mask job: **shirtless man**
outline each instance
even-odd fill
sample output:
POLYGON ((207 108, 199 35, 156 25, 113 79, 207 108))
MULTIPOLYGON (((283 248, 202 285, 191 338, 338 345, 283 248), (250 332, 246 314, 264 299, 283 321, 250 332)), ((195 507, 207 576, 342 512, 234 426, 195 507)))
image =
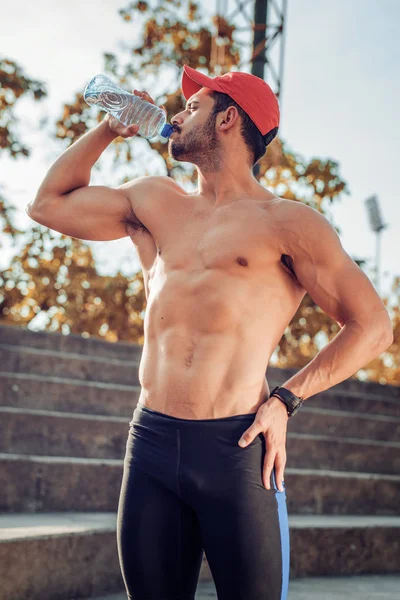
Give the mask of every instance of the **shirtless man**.
MULTIPOLYGON (((220 600, 286 600, 289 575, 289 539, 284 482, 286 427, 294 405, 344 380, 388 348, 393 338, 389 314, 370 281, 344 250, 336 232, 325 217, 303 203, 281 199, 260 185, 251 171, 279 127, 279 108, 275 95, 266 83, 253 75, 235 72, 211 79, 185 65, 182 75, 182 91, 189 104, 170 121, 175 129, 168 142, 171 158, 195 164, 198 174, 198 191, 189 194, 170 178, 159 176, 140 177, 116 188, 89 185, 92 166, 115 136, 135 136, 138 126, 124 127, 109 115, 62 154, 51 167, 27 211, 32 219, 57 231, 84 240, 115 240, 129 235, 141 260, 146 292, 145 339, 139 370, 141 394, 129 427, 118 513, 117 538, 121 568, 128 598, 136 600, 194 600, 204 548, 220 600), (270 357, 306 293, 341 326, 339 334, 272 396, 265 375, 270 357), (223 103, 225 93, 233 102, 223 103)), ((135 92, 152 103, 147 93, 135 92)))

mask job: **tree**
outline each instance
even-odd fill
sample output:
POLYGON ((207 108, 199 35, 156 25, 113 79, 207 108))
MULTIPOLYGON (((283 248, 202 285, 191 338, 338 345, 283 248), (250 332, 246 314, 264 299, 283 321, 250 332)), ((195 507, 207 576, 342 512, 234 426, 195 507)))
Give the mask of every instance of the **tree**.
MULTIPOLYGON (((32 96, 34 101, 39 101, 46 97, 47 93, 44 82, 32 79, 27 76, 21 66, 8 59, 0 56, 0 157, 7 153, 14 159, 20 156, 29 157, 31 151, 19 138, 17 130, 18 120, 15 110, 18 100, 26 96, 32 96)), ((23 233, 13 223, 13 214, 16 209, 8 200, 5 195, 5 186, 0 184, 0 216, 1 232, 10 236, 15 241, 16 237, 23 233)))
POLYGON ((129 279, 119 272, 112 276, 98 275, 90 248, 79 240, 65 235, 58 236, 48 229, 39 226, 33 228, 29 233, 26 245, 21 255, 16 255, 12 260, 10 266, 1 273, 0 278, 4 292, 0 298, 0 308, 3 322, 14 323, 26 327, 40 313, 46 317, 45 329, 65 333, 79 333, 86 337, 94 335, 110 341, 127 340, 143 343, 143 309, 145 301, 144 283, 141 272, 129 279))

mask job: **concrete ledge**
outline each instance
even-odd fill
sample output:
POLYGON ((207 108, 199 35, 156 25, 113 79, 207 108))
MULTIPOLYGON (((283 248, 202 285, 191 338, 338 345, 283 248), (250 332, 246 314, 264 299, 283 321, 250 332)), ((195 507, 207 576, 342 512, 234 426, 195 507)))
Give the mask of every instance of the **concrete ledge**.
POLYGON ((100 382, 113 382, 134 385, 138 385, 138 372, 139 362, 137 358, 128 360, 108 357, 103 357, 67 352, 57 352, 53 350, 38 349, 31 347, 21 347, 0 343, 0 362, 4 371, 19 372, 56 376, 79 378, 83 380, 94 380, 100 382))
POLYGON ((340 391, 339 386, 335 387, 313 396, 306 400, 308 406, 352 412, 361 412, 365 414, 375 413, 390 416, 400 417, 400 400, 397 391, 400 387, 388 386, 386 390, 381 393, 373 393, 367 388, 362 392, 352 392, 340 391))
MULTIPOLYGON (((7 512, 88 511, 117 511, 118 500, 123 473, 123 459, 98 459, 38 456, 26 456, 15 454, 0 454, 0 511, 7 512)), ((400 476, 327 470, 286 468, 285 473, 288 513, 313 514, 370 514, 393 515, 398 514, 398 499, 400 495, 400 476)))
POLYGON ((400 470, 400 443, 379 441, 373 440, 321 435, 294 433, 288 433, 286 446, 287 452, 287 466, 298 468, 313 468, 346 471, 361 471, 390 474, 398 474, 400 470))
POLYGON ((342 575, 400 573, 400 517, 356 517, 350 516, 344 517, 328 517, 323 515, 315 517, 303 517, 295 516, 289 517, 291 553, 291 577, 302 577, 328 575, 342 575))
MULTIPOLYGON (((363 576, 337 577, 324 577, 291 579, 289 586, 288 600, 337 600, 345 598, 351 598, 351 600, 398 600, 398 594, 400 587, 400 576, 393 576, 389 575, 383 576, 365 575, 363 576)), ((217 600, 214 582, 199 582, 196 592, 195 600, 217 600)), ((122 593, 98 597, 90 600, 126 600, 127 596, 125 592, 122 593)))
MULTIPOLYGON (((1 600, 64 600, 76 597, 99 595, 123 589, 123 582, 119 567, 115 528, 106 522, 101 526, 92 523, 90 527, 71 522, 66 530, 61 519, 59 525, 54 522, 50 528, 49 524, 37 522, 35 527, 27 527, 26 536, 20 531, 16 520, 12 528, 18 530, 7 539, 4 531, 0 543, 0 560, 1 600)), ((25 520, 21 518, 20 527, 28 525, 25 520)))
MULTIPOLYGON (((0 578, 2 585, 0 600, 63 600, 67 598, 102 595, 124 589, 118 559, 116 540, 116 514, 109 513, 85 514, 68 513, 64 514, 20 515, 0 515, 0 578)), ((294 515, 289 518, 291 550, 291 577, 311 576, 316 573, 328 575, 343 575, 367 573, 400 573, 400 517, 327 517, 305 517, 294 515)), ((204 553, 199 581, 213 581, 204 553)))
POLYGON ((304 405, 294 418, 288 420, 288 432, 328 435, 342 437, 351 437, 371 440, 400 442, 400 417, 382 414, 359 412, 354 411, 315 407, 311 405, 304 405))
POLYGON ((95 356, 118 358, 129 360, 140 358, 143 349, 142 345, 128 342, 110 342, 94 337, 84 337, 78 334, 72 334, 64 335, 58 332, 40 331, 32 331, 29 329, 18 326, 4 325, 0 325, 0 337, 1 343, 14 345, 24 347, 29 347, 40 348, 55 351, 74 352, 88 354, 95 356))
MULTIPOLYGON (((130 408, 129 412, 117 416, 59 411, 32 409, 6 406, 0 408, 0 452, 39 455, 88 457, 93 458, 123 458, 130 422, 132 418, 134 407, 130 408)), ((391 473, 400 472, 400 442, 368 438, 368 431, 355 415, 345 420, 350 423, 354 419, 353 430, 358 433, 358 437, 330 434, 316 434, 317 428, 312 429, 313 433, 298 431, 291 425, 288 431, 288 466, 310 468, 315 467, 340 470, 361 470, 391 473)), ((386 419, 379 414, 374 424, 382 423, 382 432, 400 425, 395 418, 386 419)), ((322 417, 328 425, 332 417, 327 415, 322 417)))
POLYGON ((140 385, 130 385, 126 384, 101 382, 71 378, 41 375, 33 373, 13 373, 5 371, 0 371, 0 405, 24 409, 39 409, 63 411, 67 412, 119 416, 126 414, 132 414, 140 395, 141 389, 140 385))
POLYGON ((16 513, 20 512, 41 513, 51 511, 117 511, 118 501, 123 475, 123 461, 110 459, 86 459, 80 458, 27 456, 4 454, 0 456, 0 485, 2 492, 0 496, 0 511, 16 513))

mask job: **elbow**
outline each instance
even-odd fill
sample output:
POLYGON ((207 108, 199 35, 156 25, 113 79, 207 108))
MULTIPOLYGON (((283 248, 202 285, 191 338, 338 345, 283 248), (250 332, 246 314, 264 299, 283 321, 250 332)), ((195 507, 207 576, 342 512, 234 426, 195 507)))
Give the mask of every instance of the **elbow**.
MULTIPOLYGON (((375 319, 373 323, 369 320, 355 323, 353 320, 351 326, 354 331, 357 331, 364 344, 368 346, 370 351, 374 356, 378 356, 387 350, 392 344, 394 340, 394 335, 391 321, 389 315, 385 309, 386 314, 384 318, 375 319)), ((344 325, 349 325, 349 320, 344 325)))
POLYGON ((387 350, 393 343, 394 339, 394 335, 393 330, 391 324, 387 326, 387 323, 383 323, 380 327, 375 334, 376 346, 378 354, 379 355, 387 350))
POLYGON ((34 211, 33 205, 33 201, 32 201, 26 205, 25 209, 25 213, 31 218, 33 218, 33 209, 34 211))
POLYGON ((51 200, 49 197, 37 197, 32 201, 25 207, 25 211, 28 216, 36 222, 41 223, 41 219, 43 219, 50 204, 51 200))
POLYGON ((33 201, 32 201, 25 207, 25 211, 28 216, 34 221, 38 222, 36 219, 36 215, 35 208, 33 205, 33 201))
POLYGON ((25 211, 28 216, 29 216, 31 220, 39 224, 42 224, 39 217, 37 208, 34 206, 32 202, 25 207, 25 211))
POLYGON ((386 350, 393 344, 394 340, 394 335, 393 330, 394 329, 390 328, 387 333, 387 335, 385 343, 385 350, 386 350))
POLYGON ((373 344, 377 349, 381 353, 387 350, 392 344, 394 340, 394 334, 390 314, 383 304, 381 311, 376 310, 373 319, 368 319, 368 329, 370 332, 370 336, 373 341, 373 344))
POLYGON ((382 337, 384 341, 385 350, 393 344, 394 338, 394 333, 390 315, 385 306, 384 313, 384 320, 383 320, 380 328, 382 337))

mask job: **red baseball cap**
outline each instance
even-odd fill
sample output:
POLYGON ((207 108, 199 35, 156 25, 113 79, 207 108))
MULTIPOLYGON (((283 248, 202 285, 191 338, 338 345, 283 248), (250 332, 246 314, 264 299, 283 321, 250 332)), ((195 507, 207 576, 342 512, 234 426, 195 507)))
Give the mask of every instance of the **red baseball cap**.
POLYGON ((280 112, 277 98, 271 88, 264 80, 257 76, 243 72, 228 72, 223 75, 212 78, 186 65, 183 66, 181 89, 186 100, 203 87, 227 94, 245 111, 260 131, 263 136, 274 128, 279 126, 280 116, 280 112))

